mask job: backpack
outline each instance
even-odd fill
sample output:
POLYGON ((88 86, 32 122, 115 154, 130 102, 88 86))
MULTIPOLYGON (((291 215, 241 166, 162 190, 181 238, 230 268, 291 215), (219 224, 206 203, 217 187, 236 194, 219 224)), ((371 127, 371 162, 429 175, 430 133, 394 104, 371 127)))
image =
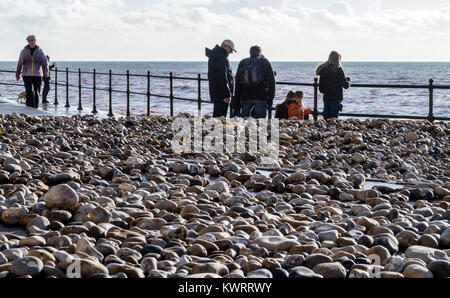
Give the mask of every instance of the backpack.
POLYGON ((288 119, 289 114, 288 113, 288 106, 287 101, 285 101, 282 103, 277 105, 276 108, 275 118, 282 119, 288 119))
POLYGON ((244 60, 241 66, 241 72, 239 78, 240 84, 245 87, 257 87, 264 83, 264 78, 262 64, 262 60, 260 56, 255 58, 248 58, 244 60))

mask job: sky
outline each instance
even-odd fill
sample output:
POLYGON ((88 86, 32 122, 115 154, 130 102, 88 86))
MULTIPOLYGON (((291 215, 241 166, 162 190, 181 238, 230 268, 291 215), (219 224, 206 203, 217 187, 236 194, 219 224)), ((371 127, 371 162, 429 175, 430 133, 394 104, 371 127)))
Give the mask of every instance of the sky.
POLYGON ((17 59, 20 51, 26 44, 25 38, 29 34, 36 34, 40 47, 56 61, 206 61, 204 47, 212 47, 226 39, 233 39, 239 53, 230 56, 230 60, 237 61, 248 56, 249 46, 260 45, 265 56, 271 61, 324 61, 331 50, 338 50, 346 61, 450 61, 450 0, 248 0, 19 0, 0 0, 0 61, 12 61, 17 59))

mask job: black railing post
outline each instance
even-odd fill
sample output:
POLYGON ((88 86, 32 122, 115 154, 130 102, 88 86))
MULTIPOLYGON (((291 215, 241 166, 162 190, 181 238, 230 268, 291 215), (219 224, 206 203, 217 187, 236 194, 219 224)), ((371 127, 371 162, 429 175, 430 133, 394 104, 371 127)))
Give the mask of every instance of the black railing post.
POLYGON ((170 116, 173 117, 174 115, 174 108, 173 104, 174 104, 173 85, 173 74, 174 73, 170 72, 170 78, 169 76, 170 82, 170 116))
POLYGON ((126 114, 127 112, 127 117, 130 117, 130 73, 128 69, 126 73, 127 87, 127 109, 126 114))
POLYGON ((198 117, 201 117, 202 115, 202 106, 201 89, 201 74, 198 74, 198 117))
POLYGON ((429 82, 429 109, 428 120, 431 122, 433 122, 435 117, 434 116, 434 92, 433 79, 430 79, 429 82))
POLYGON ((318 110, 318 78, 314 78, 314 85, 313 83, 314 91, 314 105, 313 116, 315 122, 316 120, 317 122, 319 113, 318 110))
POLYGON ((98 113, 96 107, 96 69, 93 69, 93 108, 92 113, 94 114, 98 113))
POLYGON ((112 106, 112 71, 110 68, 109 73, 109 104, 109 111, 108 116, 111 117, 115 115, 113 115, 112 106))
POLYGON ((147 116, 150 116, 150 98, 151 94, 150 92, 151 84, 150 86, 151 75, 149 70, 147 73, 147 116))
POLYGON ((54 105, 58 105, 58 97, 57 93, 58 79, 57 75, 58 73, 58 69, 56 66, 55 71, 55 82, 54 86, 55 98, 54 105))
POLYGON ((68 108, 70 107, 69 98, 69 71, 67 67, 66 69, 66 103, 65 107, 68 108))
POLYGON ((78 84, 79 94, 79 99, 78 110, 83 110, 82 105, 82 93, 81 76, 81 69, 79 69, 78 72, 79 86, 78 84))

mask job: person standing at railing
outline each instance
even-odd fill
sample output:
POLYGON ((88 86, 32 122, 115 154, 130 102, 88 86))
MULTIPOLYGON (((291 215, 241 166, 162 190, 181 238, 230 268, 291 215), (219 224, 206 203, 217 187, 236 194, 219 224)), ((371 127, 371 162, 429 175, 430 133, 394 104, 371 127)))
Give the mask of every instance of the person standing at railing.
POLYGON ((339 112, 342 111, 343 89, 348 89, 350 86, 350 78, 346 78, 341 63, 342 57, 337 51, 332 51, 329 56, 328 60, 317 67, 315 75, 320 76, 319 87, 319 91, 325 95, 323 95, 324 107, 324 119, 337 118, 339 117, 339 112))
POLYGON ((263 56, 261 47, 257 46, 250 47, 250 57, 243 60, 239 63, 238 69, 236 75, 236 90, 235 99, 240 100, 242 104, 242 117, 266 118, 267 114, 268 108, 272 107, 273 101, 275 94, 275 79, 272 67, 269 61, 263 56))
MULTIPOLYGON (((48 104, 49 102, 48 100, 47 102, 47 97, 50 90, 50 79, 51 81, 50 71, 48 77, 44 77, 44 85, 42 101, 43 104, 48 104)), ((53 64, 49 66, 49 70, 51 71, 52 70, 56 67, 56 64, 54 62, 53 64)), ((50 58, 47 54, 46 58, 48 63, 50 62, 50 58)))
POLYGON ((42 76, 49 78, 49 70, 46 56, 41 48, 36 43, 36 37, 30 34, 27 38, 28 45, 21 51, 16 71, 16 80, 19 82, 21 73, 22 75, 26 91, 26 105, 30 107, 38 108, 39 102, 39 97, 42 80, 42 76))
POLYGON ((206 48, 206 56, 209 58, 208 63, 208 75, 210 98, 214 104, 213 117, 226 117, 228 112, 229 103, 234 91, 234 80, 231 66, 227 57, 234 52, 236 52, 234 44, 231 40, 224 40, 220 46, 217 44, 213 50, 206 48))

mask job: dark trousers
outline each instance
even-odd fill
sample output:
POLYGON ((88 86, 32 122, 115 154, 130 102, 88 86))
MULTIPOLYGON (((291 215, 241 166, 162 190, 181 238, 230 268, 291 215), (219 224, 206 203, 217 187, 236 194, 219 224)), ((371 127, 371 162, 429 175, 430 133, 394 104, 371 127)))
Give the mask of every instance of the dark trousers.
POLYGON ((241 117, 242 115, 242 106, 240 100, 235 97, 233 97, 230 104, 231 116, 230 116, 231 118, 236 117, 241 117))
POLYGON ((23 79, 26 91, 26 105, 30 107, 38 108, 39 102, 39 97, 41 86, 41 77, 33 76, 24 76, 23 79))
POLYGON ((324 100, 324 112, 323 110, 324 119, 338 118, 339 116, 339 104, 342 102, 339 100, 324 100))
POLYGON ((242 106, 242 117, 246 118, 248 117, 252 117, 258 119, 263 119, 267 117, 267 111, 268 107, 267 100, 244 100, 242 106))
POLYGON ((216 118, 221 117, 225 117, 227 116, 229 104, 219 100, 214 102, 213 117, 216 118))
POLYGON ((49 78, 45 78, 44 76, 43 81, 44 79, 44 85, 42 98, 43 104, 46 100, 47 102, 47 96, 50 90, 50 76, 49 78))

